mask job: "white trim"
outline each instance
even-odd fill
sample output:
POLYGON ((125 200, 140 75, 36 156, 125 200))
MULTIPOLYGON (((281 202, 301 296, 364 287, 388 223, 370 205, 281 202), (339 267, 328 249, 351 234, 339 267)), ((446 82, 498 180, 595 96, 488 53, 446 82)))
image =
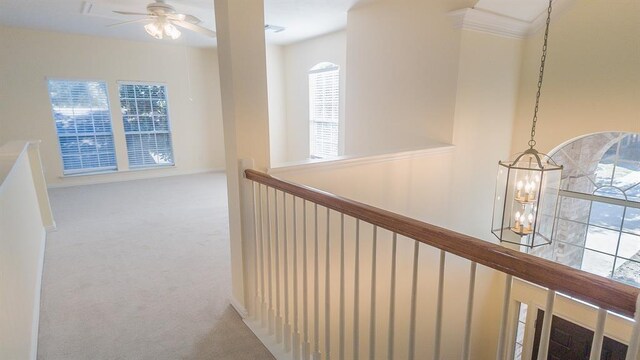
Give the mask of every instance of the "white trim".
POLYGON ((230 304, 241 317, 243 320, 248 318, 249 317, 249 313, 245 306, 233 296, 232 295, 229 299, 230 304))
POLYGON ((46 238, 46 232, 43 227, 41 242, 38 257, 38 267, 36 275, 37 276, 36 281, 32 323, 31 338, 31 346, 30 359, 34 360, 37 359, 38 347, 39 322, 40 318, 40 305, 42 286, 42 279, 44 267, 44 261, 46 238))
POLYGON ((47 233, 52 232, 57 230, 57 226, 55 221, 53 221, 52 224, 45 226, 44 228, 47 233))
MULTIPOLYGON (((48 189, 63 188, 74 186, 101 184, 140 180, 175 176, 192 175, 212 172, 216 173, 225 172, 225 168, 212 168, 188 170, 177 170, 166 172, 153 173, 153 170, 167 170, 167 168, 154 168, 152 169, 145 169, 145 171, 137 170, 125 170, 114 172, 95 174, 88 174, 82 177, 78 176, 74 177, 58 177, 64 181, 62 182, 47 185, 48 189), (130 178, 121 178, 113 179, 112 175, 120 174, 124 176, 130 176, 130 178), (70 179, 76 178, 83 179, 74 181, 70 179), (98 177, 96 178, 90 178, 91 175, 98 177), (135 173, 144 174, 136 176, 135 173), (132 173, 134 175, 124 175, 132 173)), ((176 167, 171 167, 171 169, 176 169, 176 167)))
POLYGON ((319 169, 327 170, 368 164, 395 161, 410 158, 414 158, 454 152, 455 146, 450 144, 436 144, 432 146, 419 149, 398 151, 397 152, 365 156, 343 156, 332 159, 311 159, 298 162, 289 163, 268 169, 268 174, 279 174, 283 173, 305 171, 319 169))
POLYGON ((276 341, 275 336, 269 335, 268 329, 261 327, 259 322, 255 322, 249 319, 243 319, 244 322, 249 328, 252 332, 262 343, 273 356, 278 360, 290 360, 292 356, 291 353, 284 352, 282 345, 276 341))
POLYGON ((467 8, 459 10, 453 11, 448 14, 453 21, 454 28, 481 32, 509 38, 522 39, 528 35, 531 24, 525 21, 508 17, 483 10, 471 8, 467 8))
MULTIPOLYGON (((448 13, 453 22, 454 28, 481 32, 508 38, 523 39, 535 34, 545 27, 546 23, 547 13, 546 9, 535 17, 531 22, 484 10, 472 8, 466 8, 457 10, 448 13)), ((553 0, 552 23, 572 5, 575 0, 553 0)))

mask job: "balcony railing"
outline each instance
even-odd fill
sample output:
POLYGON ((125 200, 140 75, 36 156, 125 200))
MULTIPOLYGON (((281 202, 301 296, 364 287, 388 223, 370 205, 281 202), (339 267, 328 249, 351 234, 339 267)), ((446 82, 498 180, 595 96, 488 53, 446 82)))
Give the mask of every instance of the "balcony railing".
POLYGON ((640 334, 637 309, 640 290, 619 282, 523 253, 319 190, 285 181, 254 170, 245 170, 245 177, 252 183, 255 227, 255 258, 252 262, 253 280, 250 285, 256 297, 251 316, 295 359, 321 359, 398 358, 398 354, 409 359, 416 359, 417 311, 425 305, 420 303, 417 294, 420 283, 429 279, 419 269, 420 250, 425 246, 438 250, 437 291, 431 295, 435 300, 430 355, 434 360, 443 358, 442 347, 449 340, 443 333, 445 306, 444 288, 454 286, 467 296, 466 306, 459 310, 464 313, 463 331, 457 335, 462 339, 461 359, 476 359, 472 346, 474 310, 478 264, 504 274, 504 293, 502 297, 500 326, 495 357, 500 360, 513 358, 514 328, 512 285, 517 278, 535 284, 546 292, 545 314, 537 359, 547 359, 554 305, 558 292, 599 307, 590 359, 600 359, 607 311, 635 319, 628 340, 627 360, 636 359, 640 334), (469 260, 469 275, 467 284, 445 282, 445 262, 451 254, 469 260), (379 282, 381 257, 387 257, 389 274, 384 274, 388 281, 379 282), (398 253, 398 243, 412 242, 411 255, 402 257, 398 253), (381 330, 377 318, 384 310, 386 330, 381 330), (398 268, 410 266, 409 277, 399 276, 398 268), (385 245, 388 252, 377 253, 382 241, 391 243, 385 245), (381 308, 380 291, 388 296, 381 308), (409 304, 408 310, 398 305, 399 299, 409 304), (403 312, 403 321, 396 320, 399 311, 403 312), (412 259, 410 263, 399 263, 398 259, 412 259), (384 283, 389 289, 378 289, 384 283), (381 341, 380 333, 386 334, 381 341))

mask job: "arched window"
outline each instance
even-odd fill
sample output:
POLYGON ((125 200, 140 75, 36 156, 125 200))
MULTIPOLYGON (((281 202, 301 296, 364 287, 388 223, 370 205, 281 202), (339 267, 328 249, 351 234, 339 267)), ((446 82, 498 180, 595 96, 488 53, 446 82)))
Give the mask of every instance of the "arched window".
POLYGON ((339 107, 340 99, 339 76, 339 66, 335 64, 326 62, 322 62, 311 68, 308 75, 309 79, 310 142, 310 158, 328 158, 338 156, 339 150, 339 107))
POLYGON ((561 146, 550 154, 557 163, 564 165, 562 184, 554 232, 554 242, 551 246, 539 248, 531 251, 535 254, 573 267, 640 287, 640 134, 630 133, 609 132, 589 135, 571 141, 561 146))

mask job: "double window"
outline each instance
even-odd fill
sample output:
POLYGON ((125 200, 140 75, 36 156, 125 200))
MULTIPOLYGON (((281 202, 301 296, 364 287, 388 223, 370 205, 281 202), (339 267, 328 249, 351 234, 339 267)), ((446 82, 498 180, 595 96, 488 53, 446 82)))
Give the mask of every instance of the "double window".
MULTIPOLYGON (((63 165, 63 171, 65 175, 117 170, 117 164, 108 95, 107 86, 104 81, 85 81, 49 80, 48 84, 53 116, 57 132, 63 165)), ((120 102, 129 164, 129 168, 151 167, 173 165, 174 161, 167 103, 167 90, 165 85, 155 84, 121 82, 119 86, 120 102)))
POLYGON ((339 152, 339 120, 340 108, 339 67, 335 64, 324 62, 316 65, 309 72, 309 99, 310 121, 310 158, 329 158, 338 156, 339 152))

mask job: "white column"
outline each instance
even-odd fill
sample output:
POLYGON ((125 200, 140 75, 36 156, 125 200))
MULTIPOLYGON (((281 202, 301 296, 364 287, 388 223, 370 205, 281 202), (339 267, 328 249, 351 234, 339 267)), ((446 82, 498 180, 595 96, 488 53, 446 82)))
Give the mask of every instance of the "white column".
POLYGON ((252 246, 253 238, 253 220, 250 205, 250 195, 242 184, 243 180, 239 170, 239 159, 254 159, 256 169, 265 169, 270 165, 269 152, 268 111, 264 29, 264 9, 263 0, 215 0, 215 12, 221 93, 226 162, 229 220, 232 293, 235 303, 246 308, 254 297, 244 291, 253 291, 244 285, 251 283, 245 276, 253 277, 252 268, 255 264, 255 254, 252 246))

